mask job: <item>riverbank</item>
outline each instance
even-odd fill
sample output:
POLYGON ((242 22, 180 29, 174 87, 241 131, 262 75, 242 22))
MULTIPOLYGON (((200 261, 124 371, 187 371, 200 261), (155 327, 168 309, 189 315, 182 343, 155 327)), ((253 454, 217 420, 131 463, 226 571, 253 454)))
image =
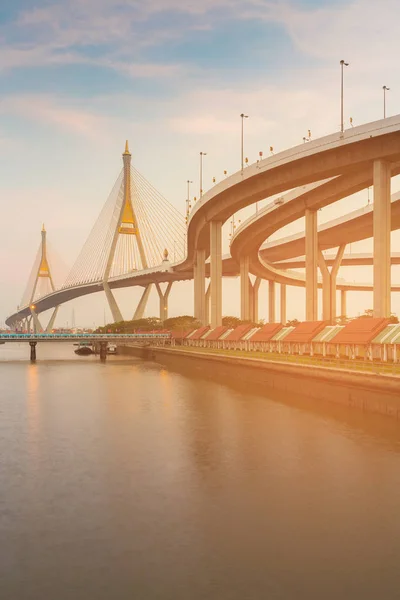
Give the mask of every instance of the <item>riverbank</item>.
POLYGON ((308 399, 332 402, 400 419, 400 378, 392 375, 369 373, 304 364, 285 363, 260 358, 237 356, 233 354, 215 353, 193 349, 125 346, 118 349, 120 353, 157 361, 168 366, 201 364, 205 370, 225 377, 241 380, 247 379, 254 383, 261 383, 267 388, 293 394, 302 394, 308 399))

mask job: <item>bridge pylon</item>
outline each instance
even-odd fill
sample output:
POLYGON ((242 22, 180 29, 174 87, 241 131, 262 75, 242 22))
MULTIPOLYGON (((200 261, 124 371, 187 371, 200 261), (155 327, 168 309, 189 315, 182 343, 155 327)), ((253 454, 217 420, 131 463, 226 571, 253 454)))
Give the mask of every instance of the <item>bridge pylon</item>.
MULTIPOLYGON (((56 291, 51 265, 48 255, 47 238, 47 232, 43 223, 41 233, 41 242, 22 301, 22 306, 28 305, 31 317, 30 320, 26 319, 26 327, 29 331, 32 323, 34 332, 43 332, 44 329, 37 315, 35 302, 40 298, 49 293, 56 291)), ((56 307, 53 312, 45 331, 51 331, 54 325, 55 318, 58 311, 58 307, 56 307)))

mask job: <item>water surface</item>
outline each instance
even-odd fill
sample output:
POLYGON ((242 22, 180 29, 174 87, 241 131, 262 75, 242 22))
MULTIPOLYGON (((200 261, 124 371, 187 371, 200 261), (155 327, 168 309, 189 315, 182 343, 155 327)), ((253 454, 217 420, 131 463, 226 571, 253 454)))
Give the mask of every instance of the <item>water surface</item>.
POLYGON ((110 357, 104 365, 97 358, 75 357, 71 345, 38 345, 38 363, 28 363, 28 345, 0 346, 0 598, 6 600, 103 600, 107 599, 170 600, 347 599, 398 599, 400 586, 400 425, 396 421, 324 403, 310 408, 293 398, 278 398, 245 382, 240 384, 163 368, 158 364, 122 357, 110 357))

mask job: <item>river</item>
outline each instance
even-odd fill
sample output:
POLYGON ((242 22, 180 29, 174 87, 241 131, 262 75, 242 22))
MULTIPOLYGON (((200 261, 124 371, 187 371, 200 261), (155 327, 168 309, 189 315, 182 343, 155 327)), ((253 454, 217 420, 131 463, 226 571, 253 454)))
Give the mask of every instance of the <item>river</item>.
POLYGON ((235 384, 210 376, 169 369, 157 364, 124 357, 110 357, 104 365, 95 357, 75 357, 72 347, 60 344, 38 345, 38 362, 30 365, 27 345, 0 345, 0 599, 5 600, 193 600, 333 599, 394 600, 400 595, 400 425, 397 421, 334 405, 298 402, 296 398, 276 398, 246 382, 235 384))

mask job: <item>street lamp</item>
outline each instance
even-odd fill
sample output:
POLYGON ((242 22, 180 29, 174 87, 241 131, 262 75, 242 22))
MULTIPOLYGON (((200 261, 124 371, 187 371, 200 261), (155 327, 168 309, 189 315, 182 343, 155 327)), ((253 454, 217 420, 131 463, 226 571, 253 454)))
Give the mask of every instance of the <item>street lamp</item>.
POLYGON ((200 198, 202 197, 203 191, 202 187, 203 173, 203 156, 205 156, 208 154, 205 152, 200 152, 200 198))
POLYGON ((349 66, 349 63, 348 63, 343 60, 340 61, 341 69, 341 133, 345 132, 344 131, 344 125, 343 104, 343 88, 344 76, 343 74, 344 70, 344 66, 349 66))
POLYGON ((383 86, 384 104, 384 120, 386 117, 386 91, 388 91, 391 89, 385 85, 383 86))
POLYGON ((249 117, 243 113, 240 115, 241 119, 241 170, 243 173, 244 165, 244 119, 249 117))

